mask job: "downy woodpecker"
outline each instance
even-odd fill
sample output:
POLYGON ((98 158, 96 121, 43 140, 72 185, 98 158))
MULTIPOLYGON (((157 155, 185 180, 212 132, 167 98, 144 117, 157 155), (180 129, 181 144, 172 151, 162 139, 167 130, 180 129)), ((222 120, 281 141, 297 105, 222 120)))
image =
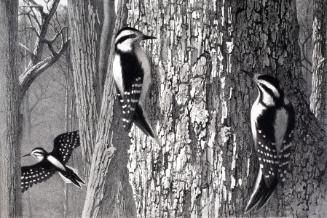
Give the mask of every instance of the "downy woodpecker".
POLYGON ((143 108, 148 89, 151 83, 151 69, 148 57, 141 47, 140 44, 141 40, 154 39, 156 37, 145 35, 140 31, 130 27, 125 27, 118 32, 115 39, 115 52, 113 64, 113 74, 119 100, 121 104, 122 112, 122 118, 123 126, 126 131, 130 131, 133 122, 135 124, 147 135, 156 138, 155 134, 149 122, 146 114, 143 108))
POLYGON ((72 183, 80 188, 84 182, 77 174, 76 170, 66 165, 71 155, 74 148, 80 146, 80 143, 78 131, 74 131, 61 134, 54 139, 54 146, 53 151, 49 153, 40 147, 34 148, 30 153, 23 156, 31 156, 38 160, 38 163, 30 166, 21 166, 21 188, 23 192, 30 188, 34 184, 40 183, 45 181, 51 177, 54 173, 58 172, 63 179, 66 183, 72 183))
POLYGON ((251 128, 255 146, 255 148, 259 163, 259 170, 254 189, 244 212, 248 212, 253 209, 256 211, 263 207, 274 191, 278 183, 283 182, 288 171, 288 164, 290 160, 291 150, 291 144, 295 122, 295 113, 291 103, 284 95, 283 91, 280 86, 278 80, 272 76, 259 74, 252 74, 251 72, 243 71, 253 78, 258 90, 258 96, 253 105, 251 111, 251 128))

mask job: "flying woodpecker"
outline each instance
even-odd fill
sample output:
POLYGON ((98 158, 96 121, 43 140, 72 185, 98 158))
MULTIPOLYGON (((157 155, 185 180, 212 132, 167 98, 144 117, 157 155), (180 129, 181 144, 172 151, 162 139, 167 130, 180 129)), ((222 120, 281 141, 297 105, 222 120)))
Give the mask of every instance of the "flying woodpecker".
POLYGON ((115 51, 113 65, 113 75, 116 86, 118 98, 120 102, 122 110, 122 120, 123 126, 126 131, 130 131, 133 122, 135 124, 147 135, 157 139, 156 135, 151 126, 145 111, 143 108, 148 90, 151 83, 151 68, 149 60, 146 54, 140 45, 141 40, 155 39, 155 37, 145 35, 138 30, 130 27, 123 27, 117 34, 115 40, 115 51))
POLYGON ((71 155, 74 148, 80 146, 80 141, 78 131, 74 131, 61 134, 54 139, 54 146, 52 152, 48 153, 47 151, 40 147, 35 148, 29 153, 22 157, 31 156, 38 160, 38 163, 28 166, 21 166, 21 188, 22 192, 23 192, 30 188, 34 184, 40 183, 45 181, 51 177, 54 173, 58 172, 63 179, 66 183, 72 183, 77 186, 81 188, 81 184, 85 184, 83 180, 77 175, 77 171, 71 167, 66 165, 71 155))
POLYGON ((243 71, 253 78, 258 90, 258 96, 253 105, 251 111, 251 128, 255 146, 255 150, 259 161, 259 170, 252 194, 245 209, 246 213, 254 209, 256 211, 262 208, 269 199, 276 188, 277 184, 285 181, 285 177, 288 172, 288 164, 290 159, 294 126, 295 126, 295 112, 291 103, 284 95, 284 93, 280 86, 279 81, 275 78, 269 75, 258 74, 254 74, 250 72, 243 71))

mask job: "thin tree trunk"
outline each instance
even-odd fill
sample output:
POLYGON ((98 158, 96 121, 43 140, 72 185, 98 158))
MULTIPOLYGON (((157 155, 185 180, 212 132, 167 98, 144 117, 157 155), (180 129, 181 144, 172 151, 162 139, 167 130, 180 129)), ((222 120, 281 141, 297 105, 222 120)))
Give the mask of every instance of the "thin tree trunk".
POLYGON ((0 77, 0 124, 1 128, 0 135, 0 206, 0 217, 19 217, 21 213, 20 174, 20 150, 18 125, 19 113, 18 97, 19 93, 18 86, 16 55, 17 42, 18 22, 17 18, 18 14, 18 0, 6 0, 0 2, 0 77))
POLYGON ((130 182, 133 188, 136 210, 139 217, 211 217, 244 216, 243 210, 251 193, 258 168, 250 128, 250 108, 258 94, 252 82, 239 70, 241 68, 275 75, 281 82, 283 88, 296 109, 297 121, 294 143, 296 148, 292 156, 291 173, 284 187, 280 186, 265 208, 258 213, 248 214, 256 216, 326 216, 321 210, 326 204, 324 197, 326 193, 326 135, 311 112, 305 96, 305 88, 301 85, 300 58, 298 42, 298 27, 295 1, 235 1, 208 1, 200 0, 189 2, 146 1, 129 0, 128 25, 135 26, 143 32, 157 36, 157 40, 145 45, 153 62, 153 75, 155 80, 149 99, 149 112, 152 116, 153 125, 161 138, 162 146, 158 145, 138 130, 134 130, 129 162, 130 182))
POLYGON ((312 66, 312 73, 313 71, 312 80, 312 91, 310 99, 310 106, 311 110, 315 115, 325 129, 327 126, 327 81, 326 48, 326 24, 327 26, 326 17, 326 8, 327 1, 321 0, 314 0, 313 5, 314 5, 313 18, 313 30, 312 39, 313 43, 312 66))

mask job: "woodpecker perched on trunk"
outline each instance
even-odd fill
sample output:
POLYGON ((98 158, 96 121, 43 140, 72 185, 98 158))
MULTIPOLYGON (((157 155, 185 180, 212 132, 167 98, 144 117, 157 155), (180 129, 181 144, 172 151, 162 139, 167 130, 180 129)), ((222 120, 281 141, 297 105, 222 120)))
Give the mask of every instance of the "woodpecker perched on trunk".
POLYGON ((283 182, 288 171, 288 164, 290 160, 291 150, 291 142, 293 135, 293 131, 295 124, 295 113, 292 105, 284 95, 284 93, 279 84, 278 80, 272 76, 259 74, 253 74, 247 71, 243 71, 253 78, 258 90, 258 96, 253 105, 251 111, 251 125, 252 133, 255 145, 255 148, 259 163, 259 170, 253 192, 245 209, 245 213, 253 209, 256 211, 263 207, 274 191, 278 183, 283 182))
POLYGON ((58 172, 63 179, 66 183, 72 183, 77 186, 81 188, 81 184, 85 184, 83 180, 77 175, 77 171, 71 167, 66 165, 71 155, 74 148, 80 146, 80 143, 78 131, 73 131, 62 134, 58 136, 54 139, 54 146, 53 151, 49 153, 40 147, 34 148, 31 153, 25 155, 22 157, 28 156, 32 156, 40 162, 30 166, 22 166, 21 171, 21 188, 23 192, 30 188, 34 184, 40 183, 45 181, 51 177, 54 173, 58 172))
POLYGON ((122 112, 122 118, 123 126, 126 131, 130 131, 133 122, 135 124, 147 135, 157 139, 156 135, 151 126, 145 111, 143 108, 148 90, 151 83, 151 69, 149 60, 146 54, 141 47, 140 44, 141 40, 154 39, 156 37, 145 35, 140 31, 130 27, 125 27, 118 32, 115 39, 115 52, 113 64, 113 74, 119 100, 121 104, 122 112))

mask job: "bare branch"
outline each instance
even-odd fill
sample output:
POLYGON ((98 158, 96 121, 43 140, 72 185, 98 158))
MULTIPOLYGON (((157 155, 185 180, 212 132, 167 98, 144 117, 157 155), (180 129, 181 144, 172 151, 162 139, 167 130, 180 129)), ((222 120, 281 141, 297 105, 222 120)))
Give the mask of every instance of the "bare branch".
POLYGON ((63 27, 53 38, 49 40, 47 39, 41 39, 41 42, 47 44, 49 48, 49 49, 53 55, 57 55, 59 53, 57 52, 56 52, 53 45, 58 37, 61 36, 62 40, 62 43, 61 48, 62 46, 65 42, 64 43, 63 31, 66 29, 68 29, 68 27, 63 27))
POLYGON ((34 55, 32 51, 25 45, 21 43, 19 43, 19 46, 26 51, 29 55, 33 56, 34 55))
POLYGON ((22 98, 25 94, 27 90, 35 79, 43 72, 54 64, 61 56, 67 49, 70 43, 70 40, 67 40, 62 46, 59 52, 58 52, 54 55, 48 57, 31 67, 22 74, 19 76, 20 90, 20 92, 22 98))

